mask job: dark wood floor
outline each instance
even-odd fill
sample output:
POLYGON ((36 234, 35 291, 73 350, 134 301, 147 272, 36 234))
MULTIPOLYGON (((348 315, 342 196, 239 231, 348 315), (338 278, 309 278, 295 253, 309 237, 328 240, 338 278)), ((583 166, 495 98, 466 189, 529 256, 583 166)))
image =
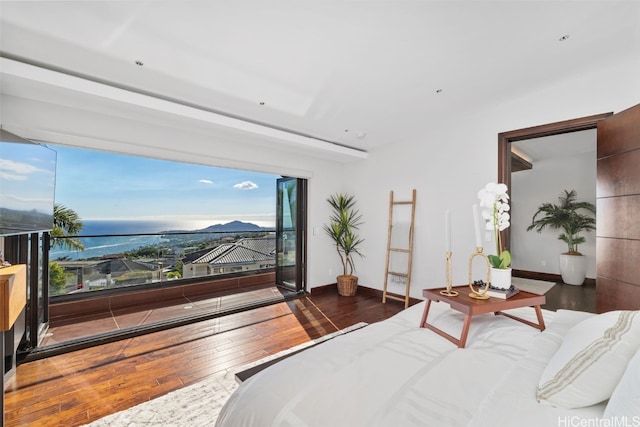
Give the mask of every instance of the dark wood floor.
POLYGON ((595 284, 585 284, 581 286, 569 285, 561 282, 558 283, 545 294, 547 303, 541 307, 549 310, 556 311, 559 309, 566 309, 591 312, 596 313, 596 289, 595 284))
MULTIPOLYGON (((339 297, 335 291, 315 292, 313 295, 227 316, 23 364, 19 366, 6 388, 5 426, 75 426, 84 424, 160 396, 225 370, 237 371, 240 367, 259 359, 362 321, 372 323, 389 317, 403 309, 403 304, 394 300, 382 305, 379 296, 360 292, 354 297, 339 297)), ((559 284, 547 293, 547 309, 563 308, 589 310, 591 303, 595 308, 595 289, 559 284)))

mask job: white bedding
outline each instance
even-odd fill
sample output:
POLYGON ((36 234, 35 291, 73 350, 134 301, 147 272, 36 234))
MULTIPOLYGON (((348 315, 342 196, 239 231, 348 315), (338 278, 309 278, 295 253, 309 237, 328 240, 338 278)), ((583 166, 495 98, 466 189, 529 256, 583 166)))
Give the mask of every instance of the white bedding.
MULTIPOLYGON (((250 378, 236 390, 220 413, 217 426, 273 426, 350 426, 525 426, 558 425, 558 416, 575 413, 600 416, 604 407, 598 406, 574 412, 540 407, 535 397, 541 363, 553 354, 557 339, 568 326, 590 315, 578 312, 554 312, 543 310, 547 331, 543 332, 503 316, 485 315, 473 317, 466 348, 461 349, 429 330, 418 327, 424 306, 424 301, 389 319, 338 337, 279 362, 250 378), (558 315, 561 322, 553 322, 558 315)), ((441 303, 432 303, 428 321, 454 336, 459 336, 464 316, 441 303)), ((535 311, 531 308, 510 310, 520 317, 536 322, 535 311)))

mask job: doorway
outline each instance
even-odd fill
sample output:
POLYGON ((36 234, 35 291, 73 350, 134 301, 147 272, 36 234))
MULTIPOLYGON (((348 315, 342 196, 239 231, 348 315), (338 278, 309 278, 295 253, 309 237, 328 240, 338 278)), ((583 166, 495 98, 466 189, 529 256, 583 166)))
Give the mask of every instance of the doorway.
MULTIPOLYGON (((512 142, 513 159, 523 158, 528 164, 527 168, 512 168, 511 179, 511 242, 512 268, 529 273, 560 274, 559 259, 558 254, 566 252, 568 248, 566 243, 558 239, 559 230, 547 228, 541 232, 527 231, 534 214, 543 203, 559 203, 559 196, 565 191, 576 191, 578 201, 596 203, 596 162, 597 134, 596 129, 585 130, 519 141, 512 142)), ((587 261, 586 277, 592 279, 596 278, 596 241, 594 232, 580 233, 587 240, 577 248, 587 261)))
MULTIPOLYGON (((511 199, 517 198, 517 194, 512 194, 512 172, 517 169, 521 163, 518 156, 513 156, 512 151, 518 141, 528 141, 527 144, 546 143, 550 141, 545 137, 560 136, 565 134, 586 131, 594 132, 599 121, 614 114, 612 113, 605 113, 596 115, 517 130, 500 133, 498 137, 498 180, 508 186, 511 199)), ((514 268, 514 275, 550 280, 555 280, 557 274, 550 274, 521 271, 514 268)), ((512 232, 511 227, 503 231, 502 237, 508 248, 512 248, 512 232)), ((547 201, 554 202, 554 200, 543 200, 547 201)))

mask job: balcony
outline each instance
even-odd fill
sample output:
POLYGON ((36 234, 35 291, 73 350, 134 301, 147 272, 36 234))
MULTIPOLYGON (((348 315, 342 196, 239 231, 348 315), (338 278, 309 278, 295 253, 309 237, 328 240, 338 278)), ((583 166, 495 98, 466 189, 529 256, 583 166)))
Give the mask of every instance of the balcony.
POLYGON ((276 253, 275 236, 272 230, 257 232, 209 233, 177 232, 168 234, 75 236, 75 239, 90 249, 86 251, 63 251, 56 249, 50 251, 49 328, 41 335, 38 347, 45 350, 71 346, 78 343, 144 333, 240 311, 249 308, 282 301, 295 295, 294 291, 275 286, 275 261, 276 253), (139 245, 117 253, 105 252, 110 248, 133 246, 139 245), (96 248, 105 248, 97 255, 96 248))

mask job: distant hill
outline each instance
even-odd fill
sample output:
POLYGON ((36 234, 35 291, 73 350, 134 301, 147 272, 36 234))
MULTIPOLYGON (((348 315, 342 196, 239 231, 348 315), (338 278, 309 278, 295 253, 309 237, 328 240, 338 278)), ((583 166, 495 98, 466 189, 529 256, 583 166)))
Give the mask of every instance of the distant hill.
POLYGON ((255 224, 239 221, 234 221, 224 224, 216 224, 197 231, 214 232, 219 232, 242 231, 258 231, 266 229, 255 224))
POLYGON ((173 230, 165 231, 162 233, 181 232, 227 232, 225 233, 234 232, 244 232, 255 231, 268 230, 271 228, 261 227, 255 224, 246 222, 238 221, 234 221, 224 224, 219 224, 211 225, 207 227, 202 229, 192 230, 173 230))

